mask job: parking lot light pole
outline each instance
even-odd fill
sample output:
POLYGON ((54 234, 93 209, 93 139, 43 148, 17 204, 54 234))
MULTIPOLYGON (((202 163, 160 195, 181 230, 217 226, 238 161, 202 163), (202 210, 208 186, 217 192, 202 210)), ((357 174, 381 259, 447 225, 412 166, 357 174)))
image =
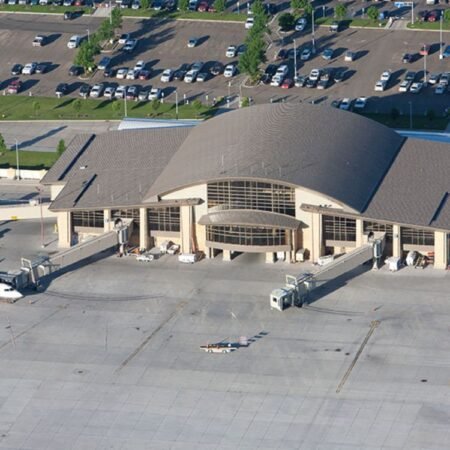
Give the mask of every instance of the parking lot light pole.
POLYGON ((41 239, 41 248, 45 248, 44 239, 44 226, 43 219, 42 200, 42 191, 40 187, 38 187, 36 188, 39 194, 38 198, 40 209, 40 219, 41 239))
POLYGON ((411 1, 411 24, 414 25, 414 3, 415 2, 411 1))
POLYGON ((440 19, 440 50, 439 59, 443 60, 443 35, 442 37, 443 29, 443 14, 441 14, 440 19))
POLYGON ((293 40, 294 46, 294 79, 297 75, 297 56, 296 45, 296 41, 295 39, 293 40))
POLYGON ((127 118, 127 102, 126 93, 125 91, 124 98, 124 117, 127 118))
POLYGON ((112 25, 112 4, 111 0, 109 2, 109 17, 110 25, 112 25))
POLYGON ((316 53, 315 46, 315 31, 314 14, 314 8, 313 6, 312 13, 312 51, 314 55, 316 53))
POLYGON ((90 32, 88 28, 87 30, 87 34, 88 44, 90 41, 90 32))
POLYGON ((175 99, 176 115, 176 119, 177 121, 179 117, 178 104, 178 93, 176 89, 175 92, 175 99))
POLYGON ((414 128, 413 127, 412 110, 412 101, 408 101, 409 105, 409 109, 410 123, 410 129, 414 128))
POLYGON ((19 179, 20 181, 20 173, 19 158, 18 143, 17 139, 15 139, 15 143, 16 157, 16 179, 19 179))
POLYGON ((424 84, 426 87, 427 83, 427 57, 426 46, 424 45, 424 78, 424 84))

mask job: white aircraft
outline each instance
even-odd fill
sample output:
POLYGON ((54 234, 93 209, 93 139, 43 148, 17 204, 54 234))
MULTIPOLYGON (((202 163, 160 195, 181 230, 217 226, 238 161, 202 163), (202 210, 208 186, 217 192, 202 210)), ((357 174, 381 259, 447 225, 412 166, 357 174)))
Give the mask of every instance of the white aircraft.
POLYGON ((10 285, 5 283, 0 283, 0 299, 4 299, 10 301, 10 302, 14 302, 18 300, 24 296, 10 285))

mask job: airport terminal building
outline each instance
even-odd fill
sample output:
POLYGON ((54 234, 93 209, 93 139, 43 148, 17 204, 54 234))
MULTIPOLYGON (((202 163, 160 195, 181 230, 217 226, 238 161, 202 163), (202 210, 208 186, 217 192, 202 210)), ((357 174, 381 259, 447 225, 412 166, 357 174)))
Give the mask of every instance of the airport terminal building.
POLYGON ((68 247, 87 235, 96 235, 112 229, 116 220, 123 217, 135 219, 132 240, 143 250, 167 240, 180 244, 182 253, 202 251, 210 258, 220 254, 225 262, 238 252, 264 252, 269 263, 278 256, 292 262, 300 248, 313 261, 326 254, 347 252, 363 245, 369 232, 376 231, 386 232, 386 255, 401 256, 412 249, 427 255, 437 268, 444 269, 450 264, 450 147, 446 144, 402 137, 392 130, 355 114, 326 107, 300 104, 268 104, 245 108, 224 114, 193 127, 174 127, 115 131, 104 134, 78 136, 41 182, 51 186, 52 200, 50 209, 57 213, 60 247, 68 247))

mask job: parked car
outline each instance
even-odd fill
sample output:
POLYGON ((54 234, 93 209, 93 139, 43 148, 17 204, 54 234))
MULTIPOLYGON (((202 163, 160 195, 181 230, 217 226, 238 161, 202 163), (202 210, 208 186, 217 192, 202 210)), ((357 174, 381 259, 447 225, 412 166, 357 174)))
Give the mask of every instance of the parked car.
POLYGON ((197 70, 199 72, 203 69, 204 63, 201 61, 197 61, 193 63, 191 67, 192 70, 197 70))
POLYGON ((270 85, 274 87, 280 87, 285 77, 285 76, 279 73, 276 73, 272 78, 270 85))
POLYGON ((22 87, 22 82, 19 80, 14 80, 8 85, 7 89, 7 93, 10 94, 17 94, 21 91, 22 87))
POLYGON ((105 87, 103 83, 98 83, 93 86, 90 92, 89 96, 93 98, 98 98, 102 96, 104 90, 104 86, 105 87))
POLYGON ((187 47, 189 48, 193 48, 197 46, 199 41, 199 39, 197 38, 191 38, 188 40, 187 47))
POLYGON ((83 98, 87 98, 89 95, 91 87, 87 84, 82 84, 79 90, 79 95, 83 98))
POLYGON ((103 75, 104 77, 108 78, 112 78, 116 76, 116 69, 110 66, 109 66, 104 70, 103 75))
POLYGON ((412 54, 410 53, 404 53, 402 57, 402 63, 412 63, 414 59, 412 54))
POLYGON ((344 61, 349 62, 353 62, 356 58, 356 53, 352 51, 346 51, 344 57, 344 61))
POLYGON ((305 17, 302 17, 298 19, 295 25, 295 31, 304 31, 307 25, 307 21, 305 17))
POLYGON ((138 41, 135 39, 130 39, 128 40, 127 40, 123 48, 124 51, 127 52, 131 52, 136 48, 138 41))
POLYGON ((187 83, 192 83, 196 81, 197 76, 199 72, 199 70, 192 69, 188 71, 184 77, 184 82, 187 83))
POLYGON ((69 49, 73 49, 77 48, 80 44, 82 39, 81 36, 77 35, 73 35, 69 40, 67 44, 67 46, 69 49))
POLYGON ((360 110, 365 108, 367 104, 367 98, 365 97, 359 97, 355 100, 354 104, 354 108, 360 110))
POLYGON ((199 3, 197 10, 200 12, 207 12, 209 10, 209 6, 208 2, 204 1, 203 1, 199 3))
POLYGON ((432 73, 428 79, 428 83, 433 85, 438 83, 441 75, 440 73, 432 73))
POLYGON ((135 80, 137 79, 139 75, 139 71, 135 70, 134 68, 127 70, 126 79, 129 80, 135 80))
POLYGON ((104 56, 100 61, 98 65, 98 69, 101 70, 105 70, 110 66, 111 62, 111 58, 107 56, 104 56))
POLYGON ((318 80, 313 80, 308 77, 305 84, 305 87, 310 89, 315 88, 316 88, 318 80))
POLYGON ((275 58, 277 60, 281 60, 286 59, 287 55, 287 50, 283 48, 279 50, 275 58))
POLYGON ((307 79, 307 77, 302 75, 298 75, 294 77, 294 83, 296 87, 304 87, 306 83, 307 79))
POLYGON ((183 81, 187 72, 190 70, 190 65, 186 63, 183 63, 174 73, 174 80, 183 81))
POLYGON ((388 83, 391 77, 392 73, 390 70, 386 70, 388 71, 385 71, 381 74, 380 79, 382 81, 386 81, 384 82, 388 83))
POLYGON ((400 93, 401 92, 408 92, 411 86, 412 82, 407 80, 403 80, 400 84, 398 89, 400 93))
POLYGON ((147 101, 150 91, 150 87, 143 87, 140 91, 138 95, 138 100, 141 101, 147 101))
POLYGON ((134 100, 138 98, 139 88, 138 86, 134 85, 130 86, 129 86, 126 91, 126 99, 129 100, 134 100))
POLYGON ((124 99, 126 94, 127 89, 126 86, 122 85, 121 85, 116 88, 116 90, 114 96, 117 99, 124 99))
POLYGON ((441 76, 439 82, 441 84, 448 86, 450 81, 450 72, 444 72, 441 76))
POLYGON ((443 52, 443 57, 445 58, 450 57, 450 45, 448 45, 443 52))
POLYGON ((425 56, 429 55, 430 47, 429 45, 425 44, 423 44, 419 52, 419 53, 421 56, 425 56))
POLYGON ((55 93, 57 97, 60 97, 67 94, 69 90, 69 85, 66 83, 62 83, 58 84, 55 90, 55 93))
POLYGON ((113 99, 115 94, 115 87, 113 86, 107 86, 104 91, 104 94, 103 94, 105 98, 113 99))
POLYGON ((349 110, 351 107, 352 102, 350 98, 345 98, 343 99, 342 99, 339 105, 339 109, 344 110, 349 110))
POLYGON ((237 69, 236 65, 232 64, 229 64, 225 67, 224 72, 224 77, 226 78, 230 78, 237 74, 237 69))
POLYGON ((347 72, 347 70, 345 69, 339 69, 334 73, 333 80, 335 83, 339 83, 343 81, 345 79, 347 72))
POLYGON ((410 92, 416 94, 420 93, 424 86, 424 83, 420 82, 413 82, 410 88, 410 92))
POLYGON ((128 68, 124 67, 120 68, 119 68, 116 73, 116 78, 119 79, 125 79, 127 75, 128 71, 128 68))
POLYGON ((230 58, 234 58, 236 56, 237 52, 237 47, 235 45, 231 45, 227 48, 226 53, 226 57, 230 58))
POLYGON ((282 84, 281 83, 281 88, 284 89, 291 89, 289 88, 293 87, 294 83, 293 79, 289 78, 285 78, 282 84))
POLYGON ((160 79, 162 83, 167 83, 171 81, 172 81, 173 76, 173 72, 174 73, 172 69, 165 69, 162 74, 160 79))
POLYGON ((445 85, 441 84, 437 84, 435 87, 434 92, 435 94, 440 95, 444 94, 446 92, 447 88, 445 85))
POLYGON ((317 89, 318 89, 322 90, 327 88, 329 84, 329 79, 323 79, 321 78, 317 83, 317 89))
POLYGON ((305 48, 301 53, 300 58, 302 61, 306 61, 310 59, 312 54, 312 52, 310 48, 305 48))
POLYGON ((200 72, 197 76, 197 82, 203 82, 207 81, 208 77, 209 77, 209 73, 207 72, 200 72))
POLYGON ((35 73, 38 74, 42 74, 46 73, 49 69, 50 65, 47 63, 40 63, 38 64, 37 64, 35 73))
POLYGON ((32 44, 32 46, 35 47, 41 47, 47 44, 47 37, 43 35, 38 35, 33 39, 32 44))
POLYGON ((14 64, 11 69, 11 75, 16 76, 21 74, 23 69, 23 65, 21 64, 14 64))
POLYGON ((415 79, 417 75, 417 73, 413 71, 408 71, 405 76, 405 80, 413 82, 415 79))
POLYGON ((237 56, 240 56, 246 52, 247 48, 248 47, 244 44, 242 44, 237 47, 237 56))
POLYGON ((71 11, 65 11, 63 15, 63 19, 66 20, 73 20, 76 16, 75 12, 71 11))
POLYGON ((254 23, 254 17, 248 17, 245 23, 245 29, 251 29, 253 27, 254 23))
POLYGON ((383 80, 378 80, 375 85, 374 88, 375 91, 383 92, 386 88, 387 84, 387 82, 383 80))
POLYGON ((157 88, 153 87, 150 91, 148 98, 151 101, 158 99, 160 99, 162 95, 162 90, 159 88, 157 88))
POLYGON ((37 63, 35 62, 30 62, 32 63, 28 63, 23 67, 22 74, 27 75, 33 75, 35 72, 37 65, 37 63))
POLYGON ((326 60, 331 60, 333 56, 334 52, 335 51, 331 48, 327 48, 323 51, 322 56, 322 58, 326 60))
POLYGON ((340 22, 336 21, 332 22, 332 23, 330 27, 330 31, 335 32, 339 32, 341 27, 340 24, 340 22))
POLYGON ((312 69, 310 72, 309 79, 314 81, 318 81, 320 79, 321 71, 320 69, 312 69))
POLYGON ((69 76, 78 76, 84 73, 84 69, 82 66, 72 65, 69 70, 68 72, 69 76))
POLYGON ((129 40, 131 39, 131 34, 129 33, 123 33, 125 34, 121 34, 118 40, 119 45, 120 44, 124 44, 129 40))
POLYGON ((219 62, 217 62, 211 67, 210 72, 211 74, 215 76, 219 75, 223 72, 224 68, 223 64, 219 62))

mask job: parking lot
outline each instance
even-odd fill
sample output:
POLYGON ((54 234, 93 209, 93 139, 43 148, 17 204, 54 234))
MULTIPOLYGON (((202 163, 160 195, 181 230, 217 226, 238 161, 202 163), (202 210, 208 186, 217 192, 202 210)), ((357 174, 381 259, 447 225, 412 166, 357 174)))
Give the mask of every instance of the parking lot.
MULTIPOLYGON (((114 86, 135 84, 163 88, 164 98, 174 102, 176 89, 179 101, 198 99, 207 103, 220 96, 230 96, 234 105, 239 95, 250 97, 257 103, 272 101, 302 101, 330 103, 337 99, 364 96, 368 98, 367 111, 390 113, 394 107, 402 114, 425 115, 429 109, 440 116, 448 106, 449 91, 437 96, 432 85, 427 87, 418 94, 398 92, 398 87, 407 71, 416 71, 416 81, 423 80, 424 57, 418 56, 413 63, 404 64, 401 57, 405 53, 418 54, 424 43, 432 46, 426 62, 427 78, 431 73, 448 71, 447 59, 439 60, 439 33, 398 30, 381 30, 347 29, 337 33, 330 32, 327 26, 316 29, 315 40, 317 53, 308 61, 296 60, 299 74, 308 75, 312 68, 347 69, 345 80, 339 83, 333 83, 323 90, 294 87, 287 89, 263 85, 248 87, 242 74, 229 79, 221 75, 213 76, 208 81, 189 84, 179 80, 161 84, 160 77, 165 68, 177 69, 181 64, 191 64, 196 61, 206 62, 205 72, 217 61, 224 64, 237 62, 237 58, 226 58, 225 53, 228 45, 241 45, 246 37, 243 24, 158 20, 126 20, 122 31, 130 33, 132 37, 138 39, 138 45, 132 53, 125 53, 119 44, 112 53, 106 53, 100 56, 111 56, 113 68, 133 68, 138 60, 143 60, 151 73, 148 81, 105 78, 101 70, 88 80, 68 76, 68 71, 72 63, 75 51, 67 48, 67 42, 74 33, 87 37, 87 30, 94 31, 99 21, 92 18, 77 19, 69 24, 71 28, 65 30, 66 24, 61 20, 50 26, 46 17, 31 19, 27 16, 15 17, 7 20, 8 26, 0 29, 0 40, 16 44, 0 47, 0 56, 5 63, 0 70, 0 90, 4 90, 14 78, 8 71, 14 62, 46 61, 52 64, 48 73, 41 75, 19 76, 24 82, 22 95, 55 95, 55 88, 60 81, 69 83, 69 95, 77 95, 82 84, 87 83, 91 85, 101 82, 114 86), (49 26, 50 43, 42 48, 31 47, 31 42, 36 34, 42 30, 49 26), (374 92, 374 85, 384 70, 391 70, 392 76, 385 92, 374 92), (332 47, 335 55, 328 62, 321 57, 322 50, 332 47), (344 56, 347 49, 356 53, 356 61, 344 62, 344 56), (192 36, 200 40, 195 48, 188 48, 187 43, 192 36)), ((289 64, 289 77, 294 78, 294 59, 274 61, 281 48, 292 49, 296 40, 296 47, 300 50, 311 45, 311 32, 308 28, 303 32, 284 34, 273 33, 267 53, 268 63, 289 64)))
MULTIPOLYGON (((450 373, 447 340, 449 318, 448 273, 407 269, 397 272, 360 270, 323 291, 315 302, 301 309, 289 309, 281 313, 269 309, 269 292, 283 283, 285 273, 298 273, 302 266, 279 263, 269 266, 253 255, 243 255, 226 264, 219 260, 204 260, 194 265, 181 265, 168 254, 156 262, 139 264, 134 258, 110 256, 54 279, 44 292, 26 297, 13 305, 0 302, 0 447, 9 450, 132 449, 273 449, 336 450, 373 449, 444 450, 448 449, 450 402, 447 394, 450 373), (226 354, 207 354, 199 346, 220 341, 236 343, 240 336, 247 336, 250 345, 226 354), (354 360, 374 321, 379 323, 354 364, 354 360), (347 371, 351 371, 337 393, 347 371)), ((30 221, 26 239, 19 239, 21 222, 0 224, 0 247, 9 249, 10 262, 38 250, 31 243, 39 240, 39 222, 30 221)))

